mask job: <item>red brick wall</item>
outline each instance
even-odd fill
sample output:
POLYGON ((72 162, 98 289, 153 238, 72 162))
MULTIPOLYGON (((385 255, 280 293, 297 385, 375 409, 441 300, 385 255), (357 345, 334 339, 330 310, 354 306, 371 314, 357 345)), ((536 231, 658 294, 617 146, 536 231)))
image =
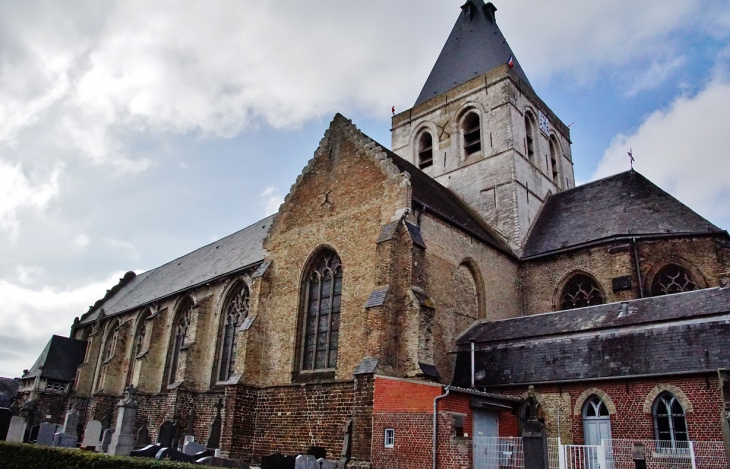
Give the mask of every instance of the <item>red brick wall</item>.
POLYGON ((402 380, 379 377, 375 377, 375 383, 373 412, 423 412, 432 413, 434 398, 444 393, 441 386, 402 380))
MULTIPOLYGON (((652 415, 644 413, 644 404, 649 394, 657 385, 668 384, 678 387, 686 396, 692 404, 693 411, 686 413, 687 426, 690 439, 696 441, 722 441, 720 417, 723 404, 717 376, 713 374, 636 380, 616 380, 586 383, 580 383, 558 386, 554 385, 536 386, 538 399, 552 400, 561 395, 570 397, 570 414, 566 416, 567 408, 562 415, 562 425, 569 425, 574 443, 579 445, 584 442, 582 414, 574 415, 577 398, 588 389, 595 388, 606 393, 616 407, 616 413, 611 418, 612 438, 617 439, 655 439, 652 415), (567 423, 567 417, 571 417, 572 424, 567 423)), ((504 392, 521 396, 527 389, 512 389, 504 392)), ((552 427, 556 428, 556 423, 552 422, 552 427)), ((502 424, 500 420, 500 433, 502 424)))

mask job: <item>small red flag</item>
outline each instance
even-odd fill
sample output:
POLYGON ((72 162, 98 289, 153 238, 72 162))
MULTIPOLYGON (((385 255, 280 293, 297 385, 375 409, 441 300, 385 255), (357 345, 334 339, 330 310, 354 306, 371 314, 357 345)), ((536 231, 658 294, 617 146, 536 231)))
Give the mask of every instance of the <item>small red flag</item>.
POLYGON ((395 112, 395 108, 393 105, 392 109, 392 113, 394 116, 395 112))
POLYGON ((511 69, 512 68, 514 67, 514 61, 513 56, 510 56, 510 57, 507 63, 511 69))

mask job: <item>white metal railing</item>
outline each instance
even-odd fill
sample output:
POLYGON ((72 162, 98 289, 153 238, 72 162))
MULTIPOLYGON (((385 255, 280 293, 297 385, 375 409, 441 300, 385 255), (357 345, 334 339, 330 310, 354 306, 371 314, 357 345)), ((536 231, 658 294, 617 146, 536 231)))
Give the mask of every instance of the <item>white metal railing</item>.
POLYGON ((722 441, 697 441, 677 443, 673 446, 666 441, 622 439, 603 440, 601 446, 577 445, 562 445, 559 438, 548 438, 549 469, 635 469, 635 464, 632 455, 632 450, 636 442, 644 445, 647 469, 726 469, 730 466, 726 457, 724 445, 722 441))
POLYGON ((512 437, 474 437, 472 442, 473 446, 474 462, 474 469, 524 469, 524 455, 522 442, 522 438, 512 437))

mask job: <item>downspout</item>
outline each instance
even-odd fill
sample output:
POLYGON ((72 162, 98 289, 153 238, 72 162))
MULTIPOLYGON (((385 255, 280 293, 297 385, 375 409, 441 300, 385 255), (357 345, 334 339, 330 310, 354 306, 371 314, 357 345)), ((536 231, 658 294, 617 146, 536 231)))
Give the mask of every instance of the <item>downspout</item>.
POLYGON ((435 397, 434 402, 433 427, 433 459, 432 463, 433 469, 437 469, 437 421, 438 415, 437 411, 438 401, 448 396, 450 392, 450 386, 445 386, 446 393, 442 395, 435 397))
POLYGON ((644 298, 643 284, 642 279, 640 268, 639 259, 637 250, 636 245, 636 237, 631 237, 631 244, 633 252, 634 259, 639 288, 640 298, 644 298))
POLYGON ((475 389, 475 339, 470 339, 471 345, 471 389, 475 389))

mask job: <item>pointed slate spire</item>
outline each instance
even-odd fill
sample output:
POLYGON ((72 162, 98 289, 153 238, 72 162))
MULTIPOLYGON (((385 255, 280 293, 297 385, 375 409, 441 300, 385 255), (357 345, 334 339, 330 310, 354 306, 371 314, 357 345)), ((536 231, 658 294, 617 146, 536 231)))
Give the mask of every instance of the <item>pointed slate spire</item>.
POLYGON ((496 7, 491 3, 484 4, 483 0, 469 0, 461 7, 462 11, 427 80, 415 104, 416 105, 445 92, 496 67, 507 63, 512 58, 515 71, 522 81, 531 86, 525 74, 496 23, 495 15, 496 7))

